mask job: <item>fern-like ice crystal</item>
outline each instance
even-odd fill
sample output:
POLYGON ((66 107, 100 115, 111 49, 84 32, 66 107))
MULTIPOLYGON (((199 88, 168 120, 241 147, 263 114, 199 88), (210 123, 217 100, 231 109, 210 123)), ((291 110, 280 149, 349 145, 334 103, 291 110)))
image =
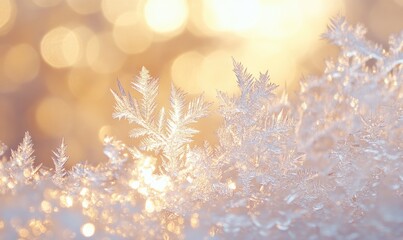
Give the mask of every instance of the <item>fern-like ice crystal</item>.
POLYGON ((365 29, 362 25, 350 26, 342 16, 334 19, 324 37, 341 48, 339 58, 327 62, 323 76, 309 77, 301 82, 301 90, 294 101, 288 101, 287 94, 278 97, 267 73, 254 77, 239 63, 234 60, 234 71, 241 94, 230 96, 219 91, 218 98, 223 122, 217 133, 218 144, 213 145, 207 142, 200 145, 193 142, 194 135, 198 132, 193 124, 206 115, 209 107, 202 96, 189 101, 182 91, 172 85, 169 109, 157 107, 158 83, 144 67, 132 84, 133 96, 118 83, 119 92, 112 91, 116 103, 113 118, 127 119, 132 126, 130 136, 137 140, 133 147, 111 137, 104 139, 104 152, 108 160, 95 166, 85 163, 75 164, 68 173, 64 167, 67 160, 65 142, 54 152, 55 171, 49 171, 34 164, 32 138, 26 133, 21 144, 7 156, 6 146, 0 142, 0 239, 80 239, 87 237, 100 239, 403 239, 403 32, 390 38, 388 50, 365 39, 365 29))

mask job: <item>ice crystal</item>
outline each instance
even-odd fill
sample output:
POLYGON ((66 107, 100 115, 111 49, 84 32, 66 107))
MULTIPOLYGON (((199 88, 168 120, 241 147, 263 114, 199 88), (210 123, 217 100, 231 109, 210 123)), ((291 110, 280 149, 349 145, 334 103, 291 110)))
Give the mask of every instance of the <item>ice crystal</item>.
POLYGON ((119 83, 120 95, 112 91, 116 101, 115 112, 113 115, 116 118, 126 118, 129 122, 138 125, 131 131, 130 136, 136 138, 142 137, 142 141, 140 145, 141 149, 158 152, 162 152, 163 156, 162 166, 165 171, 171 174, 176 174, 180 169, 184 163, 184 153, 186 148, 186 144, 190 143, 193 135, 199 132, 188 125, 194 123, 199 119, 205 116, 209 105, 204 102, 203 97, 199 97, 188 103, 187 108, 185 105, 185 94, 173 85, 170 98, 171 108, 169 112, 169 117, 165 116, 165 108, 161 109, 156 118, 156 98, 158 91, 158 84, 156 79, 151 78, 148 71, 143 67, 137 79, 132 85, 135 90, 141 94, 141 101, 134 100, 129 93, 128 95, 119 83))
POLYGON ((273 92, 277 86, 270 82, 268 72, 254 77, 239 63, 234 60, 234 71, 241 93, 232 97, 219 91, 218 96, 223 123, 217 134, 219 143, 213 146, 207 142, 197 146, 192 140, 197 131, 193 124, 206 115, 210 105, 204 101, 202 96, 191 100, 179 89, 172 85, 169 110, 157 107, 158 82, 144 67, 131 85, 139 98, 134 97, 118 83, 119 92, 112 91, 116 103, 113 117, 128 120, 133 127, 129 135, 138 140, 136 146, 128 146, 110 136, 104 139, 104 152, 109 160, 95 167, 86 163, 76 164, 68 173, 64 167, 67 160, 65 142, 53 153, 54 171, 35 166, 32 139, 27 132, 22 142, 8 160, 5 145, 0 143, 0 239, 70 239, 88 237, 96 239, 269 239, 403 239, 403 138, 403 97, 402 93, 403 33, 390 38, 388 50, 366 40, 364 26, 351 26, 341 17, 334 19, 324 36, 341 49, 340 56, 335 61, 328 61, 323 75, 303 80, 296 104, 289 103, 286 93, 279 97, 273 92))
POLYGON ((53 176, 53 178, 55 182, 55 184, 63 184, 64 178, 66 175, 67 174, 65 169, 64 166, 68 159, 68 158, 66 155, 66 145, 64 144, 64 140, 62 140, 62 142, 60 146, 57 150, 58 151, 54 152, 55 157, 53 158, 52 159, 55 166, 55 172, 53 176))
POLYGON ((0 142, 0 157, 2 157, 5 153, 7 151, 7 147, 4 143, 0 142))

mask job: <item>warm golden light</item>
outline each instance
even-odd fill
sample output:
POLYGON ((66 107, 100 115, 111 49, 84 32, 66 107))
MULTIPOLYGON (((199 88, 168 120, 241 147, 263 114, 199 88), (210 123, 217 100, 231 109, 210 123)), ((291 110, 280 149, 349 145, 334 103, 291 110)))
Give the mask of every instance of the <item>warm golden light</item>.
MULTIPOLYGON (((87 68, 73 68, 67 76, 68 86, 69 91, 78 99, 79 99, 83 102, 87 102, 87 101, 100 99, 105 96, 105 92, 109 90, 110 86, 110 82, 107 76, 99 74, 95 74, 91 69, 87 68)), ((104 110, 103 108, 99 110, 104 110)))
POLYGON ((199 214, 197 213, 193 213, 195 214, 192 214, 190 221, 190 223, 193 229, 194 228, 198 228, 199 226, 199 214))
POLYGON ((73 198, 70 196, 66 196, 65 201, 67 207, 71 207, 73 204, 73 198))
POLYGON ((129 182, 129 186, 133 189, 138 189, 140 185, 140 182, 136 180, 132 180, 129 182))
POLYGON ((89 193, 89 189, 84 187, 84 189, 83 187, 80 191, 80 195, 83 196, 87 195, 89 193))
POLYGON ((57 5, 62 1, 60 0, 33 0, 33 1, 37 6, 42 7, 52 7, 57 5))
POLYGON ((403 0, 394 0, 399 6, 403 7, 403 0))
POLYGON ((28 238, 29 236, 29 231, 25 228, 20 228, 19 230, 18 228, 18 233, 21 238, 28 238))
POLYGON ((172 64, 171 69, 171 77, 175 84, 181 87, 185 91, 193 94, 202 92, 200 85, 201 80, 200 77, 201 65, 205 57, 200 53, 196 51, 190 51, 180 55, 176 58, 172 64))
POLYGON ((90 223, 85 223, 81 228, 81 232, 83 236, 88 238, 93 236, 95 233, 95 228, 94 224, 90 223))
POLYGON ((149 213, 151 213, 155 211, 155 206, 152 200, 148 199, 147 198, 145 205, 145 210, 149 213))
POLYGON ((322 238, 358 238, 400 239, 403 179, 396 170, 401 149, 399 101, 401 97, 401 58, 403 20, 403 0, 341 1, 306 0, 7 0, 0 0, 0 239, 209 239, 247 239, 322 238))
POLYGON ((296 74, 297 72, 296 65, 297 65, 296 58, 304 53, 304 49, 299 49, 308 46, 304 45, 300 45, 294 46, 292 42, 289 43, 289 49, 285 49, 281 46, 285 43, 278 42, 274 42, 270 44, 267 44, 267 40, 250 40, 249 43, 244 45, 236 56, 246 61, 255 61, 254 66, 248 66, 249 71, 257 74, 260 72, 269 71, 270 78, 275 84, 279 85, 278 92, 281 92, 286 86, 288 91, 295 88, 296 82, 293 80, 297 78, 296 74), (286 65, 282 64, 287 61, 286 65))
POLYGON ((8 29, 11 22, 13 22, 15 17, 16 11, 16 10, 15 6, 13 2, 9 0, 4 0, 0 1, 0 35, 8 29))
POLYGON ((42 131, 44 133, 50 136, 57 137, 61 137, 67 134, 71 130, 73 117, 72 110, 70 106, 65 102, 58 98, 50 97, 42 100, 38 105, 36 109, 35 114, 36 122, 38 126, 42 131))
POLYGON ((86 199, 84 199, 81 204, 84 209, 85 209, 89 208, 90 204, 90 202, 86 199))
POLYGON ((229 181, 228 184, 228 188, 232 190, 235 190, 236 189, 236 185, 233 181, 229 181))
MULTIPOLYGON (((48 143, 36 147, 37 160, 52 168, 52 161, 48 157, 50 150, 56 147, 62 135, 69 146, 69 167, 84 159, 98 161, 104 159, 101 141, 105 135, 111 135, 121 139, 129 129, 114 127, 118 123, 111 119, 113 101, 109 89, 116 89, 116 78, 126 85, 143 65, 150 70, 151 75, 160 78, 160 92, 157 99, 165 106, 169 105, 169 89, 171 80, 178 87, 190 94, 204 94, 210 102, 216 102, 216 90, 225 91, 230 95, 238 93, 236 79, 232 71, 232 57, 241 62, 255 75, 268 70, 272 81, 279 85, 277 93, 281 92, 287 84, 288 93, 295 92, 300 77, 318 73, 324 67, 322 59, 335 53, 336 49, 330 49, 330 44, 318 37, 325 31, 330 19, 340 13, 356 23, 361 22, 370 28, 370 37, 386 47, 388 34, 401 32, 402 15, 398 13, 403 0, 376 1, 372 4, 365 4, 361 1, 281 0, 203 0, 196 1, 176 0, 32 0, 26 1, 0 0, 0 116, 0 140, 9 144, 12 149, 26 130, 31 132, 34 139, 48 143)), ((155 182, 156 171, 149 167, 137 188, 150 197, 157 189, 166 191, 155 182)), ((220 121, 209 119, 201 123, 201 133, 196 136, 201 141, 215 135, 215 129, 220 121)), ((195 183, 196 179, 189 175, 186 181, 195 183)), ((352 101, 350 106, 357 107, 352 101)))
MULTIPOLYGON (((139 6, 141 2, 142 1, 132 0, 102 0, 101 5, 103 15, 106 19, 108 21, 113 24, 121 15, 128 12, 135 13, 139 10, 139 6)), ((131 17, 137 18, 139 14, 135 14, 131 17)))
POLYGON ((10 181, 10 182, 7 183, 7 187, 10 189, 12 189, 16 186, 15 185, 14 183, 10 181))
POLYGON ((42 201, 41 203, 41 207, 42 211, 46 213, 50 213, 52 210, 52 205, 47 201, 42 201))
POLYGON ((24 169, 23 172, 24 177, 28 178, 29 177, 31 176, 32 172, 28 169, 24 169))
POLYGON ((106 136, 111 136, 112 128, 112 127, 108 125, 105 125, 101 127, 98 132, 98 137, 99 141, 103 142, 106 136))
POLYGON ((261 10, 266 14, 262 14, 260 23, 258 27, 259 34, 267 37, 286 38, 286 37, 296 33, 302 26, 304 20, 301 18, 303 13, 301 9, 305 3, 299 3, 295 0, 287 0, 283 1, 279 1, 269 2, 262 3, 261 10))
POLYGON ((155 32, 164 33, 168 32, 172 32, 182 27, 186 23, 188 15, 188 9, 187 2, 183 0, 148 0, 145 6, 144 12, 147 23, 155 32))
MULTIPOLYGON (((303 38, 310 35, 311 37, 319 35, 326 29, 327 21, 330 18, 343 10, 343 1, 334 1, 327 3, 320 0, 309 0, 305 1, 291 0, 285 0, 283 1, 278 1, 262 2, 261 7, 261 11, 265 13, 261 15, 258 26, 255 30, 255 34, 262 37, 274 39, 285 39, 292 40, 291 36, 298 36, 298 41, 294 40, 292 42, 304 42, 303 38)), ((313 40, 317 40, 317 38, 311 40, 311 45, 313 40)))
POLYGON ((239 90, 235 79, 234 80, 233 72, 230 70, 232 65, 231 57, 231 53, 223 50, 219 50, 213 52, 206 56, 200 68, 199 82, 200 90, 204 92, 211 100, 216 100, 217 90, 232 94, 239 90))
POLYGON ((91 14, 96 12, 99 10, 100 6, 99 0, 84 0, 86 1, 78 0, 67 0, 67 3, 71 9, 72 9, 77 13, 85 15, 87 14, 91 14))
POLYGON ((53 67, 58 68, 68 67, 73 65, 78 61, 80 54, 81 49, 79 40, 76 34, 71 30, 67 28, 63 27, 57 27, 48 32, 43 38, 41 42, 41 53, 43 58, 47 63, 53 67))
POLYGON ((212 100, 216 100, 217 90, 233 93, 237 90, 236 82, 232 75, 232 72, 227 70, 223 66, 227 66, 231 69, 231 53, 224 51, 216 51, 204 56, 198 52, 194 51, 189 51, 176 58, 172 64, 171 69, 171 74, 173 81, 187 92, 195 94, 203 93, 212 100))
POLYGON ((32 219, 29 223, 29 227, 30 227, 33 234, 38 237, 39 236, 44 233, 45 233, 47 229, 46 228, 43 223, 39 220, 36 220, 32 219))
POLYGON ((239 0, 235 1, 229 0, 204 0, 204 12, 203 16, 204 20, 209 27, 214 30, 221 31, 243 31, 248 30, 252 28, 256 25, 259 18, 260 12, 260 0, 239 0))
POLYGON ((118 17, 114 24, 113 35, 114 40, 119 49, 126 53, 131 54, 141 53, 147 49, 151 44, 153 39, 153 35, 149 28, 141 21, 137 20, 135 12, 128 12, 123 14, 118 17))
POLYGON ((122 65, 127 56, 122 52, 115 46, 112 34, 105 32, 98 35, 92 37, 88 42, 86 51, 86 55, 88 63, 93 71, 100 73, 110 73, 115 71, 119 69, 122 65))
POLYGON ((38 75, 40 66, 40 60, 38 54, 35 49, 31 45, 25 44, 19 44, 15 45, 6 52, 5 55, 4 61, 2 65, 4 73, 8 79, 16 83, 20 83, 32 80, 38 75))
POLYGON ((68 208, 73 206, 74 201, 72 196, 66 195, 64 195, 60 197, 60 201, 62 206, 68 208))
POLYGON ((159 177, 154 177, 154 178, 150 185, 151 187, 152 188, 160 192, 162 192, 166 190, 166 189, 170 184, 170 178, 166 176, 157 176, 159 177))

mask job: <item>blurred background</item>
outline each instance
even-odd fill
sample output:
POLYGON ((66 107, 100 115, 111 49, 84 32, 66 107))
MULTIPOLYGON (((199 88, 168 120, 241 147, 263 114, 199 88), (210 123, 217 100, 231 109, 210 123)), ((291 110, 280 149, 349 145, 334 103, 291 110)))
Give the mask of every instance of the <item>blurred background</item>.
MULTIPOLYGON (((84 161, 95 163, 105 161, 102 149, 102 140, 105 135, 115 136, 129 144, 134 144, 134 140, 126 138, 130 126, 124 121, 113 120, 111 116, 114 102, 109 89, 117 89, 115 80, 119 79, 126 88, 130 88, 130 82, 143 65, 150 70, 151 75, 160 79, 160 89, 159 100, 162 105, 167 105, 171 81, 191 95, 203 93, 210 101, 215 102, 216 90, 237 93, 236 82, 232 72, 232 57, 241 62, 254 74, 268 70, 273 81, 279 85, 279 92, 286 89, 292 99, 298 88, 298 80, 303 76, 320 74, 323 69, 325 59, 337 56, 337 49, 320 38, 331 18, 338 14, 345 15, 351 24, 362 23, 368 28, 368 38, 385 46, 389 35, 403 30, 403 0, 364 0, 346 1, 303 0, 74 0, 0 0, 0 140, 12 148, 16 148, 27 130, 31 133, 35 147, 36 160, 51 168, 51 151, 58 147, 63 137, 68 146, 69 166, 84 161)), ((214 114, 200 123, 201 133, 197 139, 207 138, 214 143, 216 129, 221 119, 214 114)))

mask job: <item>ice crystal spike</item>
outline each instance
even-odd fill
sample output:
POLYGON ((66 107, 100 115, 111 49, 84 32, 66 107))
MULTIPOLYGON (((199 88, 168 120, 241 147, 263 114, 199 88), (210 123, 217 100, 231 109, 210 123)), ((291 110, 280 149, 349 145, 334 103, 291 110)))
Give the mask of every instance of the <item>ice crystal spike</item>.
POLYGON ((0 142, 0 157, 2 157, 5 153, 7 151, 7 147, 4 143, 0 142))
POLYGON ((359 24, 353 27, 349 25, 344 17, 338 16, 332 20, 327 32, 321 36, 325 38, 330 40, 334 44, 338 46, 342 49, 344 54, 351 56, 357 55, 366 56, 380 60, 383 58, 382 53, 382 49, 378 46, 370 42, 365 39, 366 29, 363 25, 359 24))
POLYGON ((77 164, 67 173, 64 168, 67 158, 64 140, 54 154, 55 170, 53 174, 40 166, 34 167, 32 138, 26 133, 21 144, 7 157, 5 144, 0 143, 0 239, 83 239, 89 237, 96 239, 346 239, 403 239, 403 97, 402 93, 403 69, 403 32, 390 38, 388 51, 366 40, 364 26, 350 26, 342 16, 335 19, 324 36, 342 49, 337 60, 327 62, 323 75, 301 80, 301 89, 295 102, 288 101, 286 95, 278 96, 274 93, 276 86, 270 80, 268 72, 255 76, 234 60, 234 72, 241 94, 233 96, 218 92, 219 108, 223 121, 217 135, 218 145, 212 145, 207 142, 199 146, 192 141, 197 129, 192 125, 206 115, 209 106, 201 96, 189 101, 185 93, 172 85, 169 108, 157 108, 158 83, 144 67, 131 85, 136 92, 136 99, 118 82, 118 92, 111 91, 116 101, 113 117, 126 119, 134 126, 129 135, 138 140, 133 147, 111 137, 104 139, 104 152, 108 160, 96 166, 85 163, 77 164))
POLYGON ((60 146, 57 150, 57 151, 52 153, 55 155, 52 159, 55 167, 54 176, 53 174, 53 179, 55 183, 60 185, 62 184, 67 173, 64 166, 68 159, 68 158, 66 155, 66 150, 67 146, 64 143, 64 139, 63 139, 60 146))
POLYGON ((127 161, 128 157, 127 158, 127 154, 124 153, 127 148, 125 144, 118 140, 116 140, 112 137, 108 136, 104 138, 104 154, 108 157, 111 164, 112 165, 116 167, 121 167, 122 164, 127 161))
POLYGON ((12 161, 18 166, 22 168, 33 168, 34 161, 34 157, 32 155, 34 151, 31 137, 27 131, 24 136, 23 141, 18 147, 17 151, 12 151, 12 155, 11 160, 12 161))

